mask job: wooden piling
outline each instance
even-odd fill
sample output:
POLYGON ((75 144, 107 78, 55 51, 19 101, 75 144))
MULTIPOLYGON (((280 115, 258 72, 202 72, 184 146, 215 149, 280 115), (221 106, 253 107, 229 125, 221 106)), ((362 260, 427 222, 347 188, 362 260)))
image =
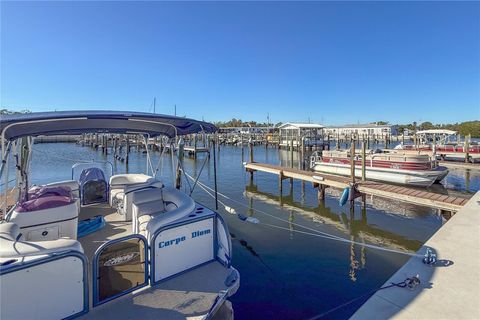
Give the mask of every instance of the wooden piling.
POLYGON ((350 155, 351 173, 351 182, 354 183, 355 183, 355 143, 352 142, 351 145, 350 155))
POLYGON ((127 134, 126 139, 126 149, 125 162, 127 166, 129 162, 129 155, 130 149, 129 138, 127 134))
MULTIPOLYGON (((294 156, 293 151, 294 149, 293 138, 291 139, 290 148, 290 167, 294 168, 293 167, 294 156)), ((290 182, 292 188, 293 186, 293 178, 290 178, 290 182)))
POLYGON ((361 148, 362 146, 362 155, 361 153, 362 161, 362 181, 366 181, 366 148, 365 141, 362 141, 361 148))
POLYGON ((469 151, 471 135, 470 133, 469 135, 465 136, 464 150, 465 152, 465 162, 468 163, 469 161, 469 151))
POLYGON ((280 197, 282 197, 283 189, 283 171, 280 171, 278 175, 279 179, 278 181, 279 183, 279 191, 280 197))
MULTIPOLYGON (((253 147, 253 143, 250 138, 249 145, 249 153, 250 163, 253 163, 254 161, 253 147)), ((250 182, 253 183, 253 171, 250 171, 250 182)))

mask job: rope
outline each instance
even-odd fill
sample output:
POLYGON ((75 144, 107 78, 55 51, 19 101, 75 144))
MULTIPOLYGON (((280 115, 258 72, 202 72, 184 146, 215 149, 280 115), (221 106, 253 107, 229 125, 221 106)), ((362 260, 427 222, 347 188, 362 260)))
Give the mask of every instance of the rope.
POLYGON ((350 304, 358 300, 382 290, 394 287, 399 287, 403 288, 408 287, 413 290, 419 283, 420 285, 420 280, 417 275, 413 277, 407 278, 402 282, 396 283, 392 283, 389 285, 372 290, 364 294, 350 300, 331 309, 307 320, 316 320, 324 317, 329 314, 350 304))
MULTIPOLYGON (((287 228, 282 227, 264 223, 261 224, 275 228, 283 229, 304 234, 337 241, 364 246, 370 248, 393 253, 402 254, 413 257, 423 257, 423 255, 392 249, 387 248, 374 245, 366 244, 365 243, 347 239, 334 235, 325 232, 283 219, 259 209, 251 208, 247 205, 241 202, 231 198, 225 195, 220 192, 216 192, 222 197, 240 205, 248 209, 261 213, 270 217, 277 220, 311 231, 316 232, 314 233, 297 230, 291 230, 287 228)), ((215 191, 198 180, 198 185, 209 195, 214 198, 214 196, 209 192, 205 189, 208 189, 213 192, 215 191)), ((185 175, 191 179, 194 178, 187 174, 185 175)), ((223 206, 230 208, 223 203, 219 201, 223 206)))
POLYGON ((7 185, 8 184, 16 180, 15 178, 13 179, 12 179, 8 181, 5 183, 5 182, 1 184, 0 185, 1 186, 7 185))

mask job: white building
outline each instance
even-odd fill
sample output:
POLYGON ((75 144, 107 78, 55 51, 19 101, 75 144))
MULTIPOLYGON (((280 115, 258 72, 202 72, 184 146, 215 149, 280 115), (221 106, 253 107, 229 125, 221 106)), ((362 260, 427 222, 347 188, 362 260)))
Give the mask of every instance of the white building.
POLYGON ((353 134, 358 135, 380 135, 378 136, 387 135, 397 135, 397 127, 393 125, 388 125, 366 124, 351 124, 353 125, 335 126, 329 126, 324 128, 324 133, 336 136, 337 135, 349 135, 353 134))
POLYGON ((294 147, 302 145, 302 140, 304 146, 312 146, 318 144, 323 143, 323 131, 324 126, 319 124, 305 123, 286 123, 278 126, 279 132, 279 144, 284 147, 291 146, 292 142, 294 147))
POLYGON ((275 129, 272 127, 220 127, 218 131, 219 133, 238 134, 238 135, 242 134, 246 135, 255 134, 263 134, 272 132, 275 129))

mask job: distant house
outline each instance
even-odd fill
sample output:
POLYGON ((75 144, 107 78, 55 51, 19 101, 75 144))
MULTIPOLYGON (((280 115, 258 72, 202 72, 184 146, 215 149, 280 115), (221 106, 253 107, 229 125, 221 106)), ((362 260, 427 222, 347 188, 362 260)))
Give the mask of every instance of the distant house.
POLYGON ((324 128, 325 134, 336 135, 349 135, 353 134, 358 135, 397 135, 398 133, 397 126, 391 125, 364 124, 350 124, 352 125, 336 126, 329 126, 324 128))
POLYGON ((305 123, 284 123, 278 127, 279 131, 279 143, 281 147, 285 147, 290 146, 293 141, 293 146, 296 147, 301 145, 308 146, 312 146, 323 142, 323 130, 324 126, 319 124, 305 123))

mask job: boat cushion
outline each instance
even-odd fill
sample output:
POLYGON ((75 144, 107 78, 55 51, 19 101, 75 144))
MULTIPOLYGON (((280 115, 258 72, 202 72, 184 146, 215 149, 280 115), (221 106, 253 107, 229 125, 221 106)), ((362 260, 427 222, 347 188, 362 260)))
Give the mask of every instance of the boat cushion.
MULTIPOLYGON (((7 218, 8 221, 16 224, 23 230, 21 231, 28 240, 38 240, 37 236, 32 235, 37 232, 43 233, 43 229, 49 233, 49 237, 55 234, 59 237, 63 236, 76 239, 77 222, 79 209, 79 198, 71 202, 70 198, 57 196, 51 196, 32 200, 22 206, 18 205, 7 218)), ((47 240, 52 240, 47 238, 41 238, 47 240)))
POLYGON ((149 238, 154 235, 157 230, 166 225, 172 222, 180 219, 188 215, 194 211, 195 207, 195 203, 193 199, 181 191, 171 187, 163 187, 163 202, 168 203, 176 204, 169 206, 174 208, 169 210, 161 213, 161 214, 156 213, 151 215, 153 216, 148 222, 146 226, 146 230, 142 233, 146 236, 149 241, 154 240, 149 238))
POLYGON ((75 180, 64 180, 66 181, 62 181, 50 183, 45 186, 51 187, 56 186, 61 186, 70 188, 71 192, 73 197, 78 198, 80 197, 79 188, 79 183, 75 180))
POLYGON ((134 203, 133 205, 135 209, 137 218, 143 215, 151 215, 157 213, 163 212, 165 211, 165 207, 163 201, 160 199, 152 201, 139 203, 139 204, 134 203))
POLYGON ((29 212, 55 208, 69 205, 75 202, 71 197, 61 195, 35 194, 34 197, 30 200, 18 203, 15 210, 18 212, 29 212))
MULTIPOLYGON (((124 215, 127 222, 133 218, 133 203, 141 203, 157 199, 162 200, 162 193, 161 188, 163 188, 163 183, 157 180, 153 180, 149 185, 139 186, 128 186, 124 191, 122 200, 119 202, 123 204, 121 211, 124 215)), ((117 197, 121 195, 120 192, 117 197)))
POLYGON ((20 233, 20 229, 17 224, 13 223, 3 222, 5 223, 0 223, 0 236, 1 238, 13 241, 17 238, 20 233))
POLYGON ((68 197, 72 198, 72 192, 69 186, 49 186, 45 185, 47 186, 38 186, 30 189, 28 193, 29 193, 29 200, 41 198, 51 196, 59 196, 68 197))
POLYGON ((142 184, 148 183, 154 180, 156 180, 151 176, 150 176, 143 174, 117 174, 119 175, 114 175, 110 178, 109 183, 112 189, 113 188, 122 188, 129 185, 142 184))
POLYGON ((19 227, 15 223, 0 223, 0 260, 7 258, 42 255, 71 250, 83 253, 83 249, 80 243, 75 240, 62 238, 57 240, 32 242, 26 241, 15 241, 19 234, 19 227))

